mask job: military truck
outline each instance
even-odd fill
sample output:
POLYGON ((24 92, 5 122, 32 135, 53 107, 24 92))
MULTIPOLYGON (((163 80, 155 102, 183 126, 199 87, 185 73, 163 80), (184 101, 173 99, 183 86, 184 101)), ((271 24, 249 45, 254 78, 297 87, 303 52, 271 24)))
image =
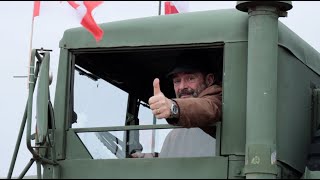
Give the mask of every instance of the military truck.
POLYGON ((54 102, 50 98, 49 86, 50 52, 42 49, 32 50, 29 83, 29 96, 8 175, 10 179, 12 173, 24 129, 26 124, 27 146, 33 156, 19 177, 23 177, 33 163, 37 163, 37 178, 222 178, 319 178, 319 128, 320 56, 318 52, 280 21, 292 7, 291 1, 238 1, 234 9, 214 10, 134 19, 100 24, 106 35, 98 44, 91 35, 82 27, 69 29, 65 31, 59 45, 60 49, 59 65, 57 75, 54 102), (135 150, 146 152, 159 152, 163 138, 169 129, 184 128, 163 123, 151 116, 149 120, 139 117, 142 109, 150 113, 148 100, 153 94, 152 82, 155 77, 160 79, 161 89, 166 96, 171 98, 175 97, 172 84, 165 76, 175 63, 179 55, 185 52, 193 52, 194 63, 208 60, 223 88, 222 120, 213 125, 216 129, 215 134, 216 143, 212 148, 216 156, 200 157, 141 158, 130 158, 130 153, 135 150), (36 133, 31 133, 33 97, 36 89, 36 133), (107 111, 116 103, 106 98, 107 93, 123 103, 114 111, 107 111), (107 115, 111 115, 123 111, 123 119, 106 119, 107 115), (104 148, 96 148, 92 141, 97 140, 104 148), (104 156, 94 156, 96 151, 108 154, 104 156), (126 99, 121 98, 115 89, 125 94, 126 99), (83 126, 78 126, 84 118, 88 123, 83 126), (88 142, 83 134, 91 134, 88 142))

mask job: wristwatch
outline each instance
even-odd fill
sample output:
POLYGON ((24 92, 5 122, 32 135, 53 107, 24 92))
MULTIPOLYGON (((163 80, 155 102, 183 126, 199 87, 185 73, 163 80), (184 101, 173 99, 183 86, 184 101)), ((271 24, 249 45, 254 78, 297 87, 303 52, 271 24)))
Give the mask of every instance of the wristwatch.
POLYGON ((172 104, 170 108, 170 118, 178 118, 179 113, 179 109, 175 101, 173 100, 172 99, 172 104))

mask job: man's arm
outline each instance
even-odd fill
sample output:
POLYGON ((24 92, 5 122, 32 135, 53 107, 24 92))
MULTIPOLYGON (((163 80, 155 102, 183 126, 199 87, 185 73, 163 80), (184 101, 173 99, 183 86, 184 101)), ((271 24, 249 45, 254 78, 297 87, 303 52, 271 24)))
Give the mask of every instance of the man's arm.
POLYGON ((179 107, 179 118, 168 118, 167 121, 169 124, 178 125, 189 128, 190 127, 202 127, 206 126, 211 125, 221 119, 222 109, 222 90, 220 86, 213 85, 206 89, 200 94, 198 98, 174 99, 179 107))
POLYGON ((159 119, 166 118, 169 124, 180 125, 188 128, 191 127, 202 127, 210 125, 220 120, 222 112, 222 89, 219 85, 214 85, 209 87, 199 94, 199 97, 195 98, 190 98, 180 99, 182 98, 172 99, 177 103, 179 110, 179 118, 169 118, 171 113, 170 108, 173 102, 171 99, 166 98, 160 89, 159 81, 160 80, 156 78, 153 83, 154 89, 154 95, 149 100, 149 104, 153 114, 159 119))

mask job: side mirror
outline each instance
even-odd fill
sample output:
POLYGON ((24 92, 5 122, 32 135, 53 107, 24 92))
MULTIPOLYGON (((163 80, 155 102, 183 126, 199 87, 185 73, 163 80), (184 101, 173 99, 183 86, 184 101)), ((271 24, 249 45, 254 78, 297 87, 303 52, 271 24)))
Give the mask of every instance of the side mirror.
POLYGON ((42 60, 39 72, 38 81, 37 97, 36 112, 37 132, 36 134, 38 138, 38 143, 42 144, 45 142, 45 138, 47 134, 48 130, 48 116, 49 86, 49 71, 50 57, 50 53, 45 51, 44 55, 43 60, 42 60))

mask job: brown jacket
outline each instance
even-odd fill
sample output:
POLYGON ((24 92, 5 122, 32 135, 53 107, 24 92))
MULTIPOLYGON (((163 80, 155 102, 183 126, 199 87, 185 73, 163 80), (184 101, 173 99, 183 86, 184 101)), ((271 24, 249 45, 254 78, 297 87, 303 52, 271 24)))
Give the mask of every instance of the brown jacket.
POLYGON ((179 108, 180 117, 177 119, 166 119, 169 124, 182 126, 187 128, 194 127, 199 127, 208 133, 208 125, 211 125, 220 120, 221 120, 222 110, 222 89, 219 85, 214 85, 207 88, 199 94, 199 98, 193 98, 179 99, 181 98, 172 99, 176 101, 179 108))

